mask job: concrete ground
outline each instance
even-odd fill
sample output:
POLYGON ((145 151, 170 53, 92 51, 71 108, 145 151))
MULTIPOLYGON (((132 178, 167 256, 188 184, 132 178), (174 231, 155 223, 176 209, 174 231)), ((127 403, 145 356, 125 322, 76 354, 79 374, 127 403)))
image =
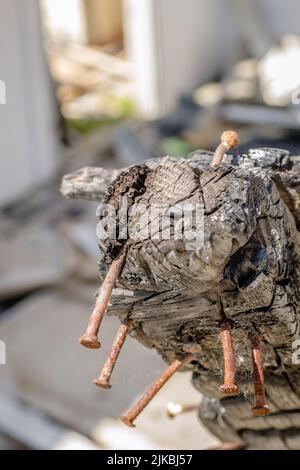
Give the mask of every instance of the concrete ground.
POLYGON ((55 444, 49 443, 53 448, 75 448, 138 449, 204 449, 217 443, 203 428, 197 418, 195 412, 180 416, 173 420, 167 418, 165 408, 168 401, 190 404, 200 403, 201 396, 191 387, 189 374, 179 372, 155 398, 138 420, 136 429, 129 429, 117 418, 129 408, 166 366, 154 350, 149 350, 130 338, 126 342, 113 376, 111 390, 101 390, 90 383, 98 374, 109 350, 118 326, 118 320, 109 317, 105 318, 101 332, 102 349, 93 351, 82 348, 78 342, 78 338, 84 330, 90 311, 95 286, 87 284, 85 288, 79 292, 74 289, 55 289, 42 291, 17 304, 0 317, 1 340, 6 342, 7 364, 0 367, 0 392, 27 404, 66 428, 88 437, 89 441, 83 441, 77 437, 60 439, 55 444))

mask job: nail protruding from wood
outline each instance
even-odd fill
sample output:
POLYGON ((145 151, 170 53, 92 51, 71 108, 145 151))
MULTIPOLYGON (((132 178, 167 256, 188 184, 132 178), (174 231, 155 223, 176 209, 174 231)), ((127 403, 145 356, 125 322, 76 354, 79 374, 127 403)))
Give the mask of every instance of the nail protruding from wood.
POLYGON ((121 250, 115 259, 114 259, 102 284, 94 307, 89 320, 87 328, 83 336, 79 340, 80 344, 91 349, 97 349, 101 347, 101 343, 98 339, 98 335, 101 323, 106 311, 111 295, 112 291, 125 263, 128 244, 126 243, 121 250))
POLYGON ((173 419, 182 414, 195 411, 199 409, 199 405, 182 405, 177 403, 169 402, 166 407, 166 412, 167 416, 171 419, 173 419))
POLYGON ((263 358, 262 354, 260 338, 258 334, 250 336, 251 343, 253 366, 253 380, 254 384, 255 404, 252 408, 252 414, 255 416, 263 416, 268 414, 271 412, 270 408, 267 403, 265 397, 264 379, 263 364, 263 358))
POLYGON ((231 327, 230 323, 227 319, 223 319, 221 323, 221 333, 220 333, 223 350, 224 362, 224 383, 219 389, 220 393, 232 396, 236 396, 240 394, 240 392, 235 382, 236 370, 232 336, 231 327))
POLYGON ((145 393, 137 403, 128 413, 126 416, 122 416, 121 419, 127 426, 131 427, 135 427, 134 422, 136 419, 159 391, 168 380, 182 367, 190 362, 194 359, 194 354, 188 354, 183 358, 174 360, 160 376, 155 382, 145 393))
POLYGON ((242 450, 245 448, 245 444, 236 443, 232 442, 225 442, 216 447, 213 447, 207 450, 222 451, 231 451, 242 450))
POLYGON ((219 146, 217 148, 214 154, 214 156, 211 165, 212 166, 220 165, 222 162, 224 156, 228 150, 232 149, 236 147, 240 144, 240 140, 238 135, 235 131, 229 130, 224 132, 223 132, 221 136, 221 142, 219 146))
POLYGON ((115 366, 119 355, 128 334, 132 325, 132 321, 128 319, 122 320, 122 322, 117 333, 110 353, 106 361, 99 377, 93 381, 94 384, 105 389, 111 388, 110 380, 115 366))

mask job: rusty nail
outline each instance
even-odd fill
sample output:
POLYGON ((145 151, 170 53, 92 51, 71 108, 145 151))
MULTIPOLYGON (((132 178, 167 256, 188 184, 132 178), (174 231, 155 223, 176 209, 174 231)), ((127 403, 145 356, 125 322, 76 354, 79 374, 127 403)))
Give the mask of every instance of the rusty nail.
POLYGON ((238 134, 234 131, 230 130, 226 131, 224 131, 221 136, 221 142, 217 148, 214 154, 211 166, 215 166, 221 164, 224 156, 227 151, 236 147, 239 145, 240 141, 238 134))
POLYGON ((182 360, 177 359, 172 362, 166 369, 149 389, 148 389, 137 403, 128 413, 126 416, 122 416, 121 419, 127 426, 131 427, 135 427, 134 421, 140 414, 168 380, 183 366, 191 362, 194 358, 193 354, 188 354, 181 359, 182 360))
POLYGON ((96 302, 89 320, 87 328, 83 336, 79 340, 80 344, 88 348, 97 349, 101 347, 101 343, 98 339, 98 334, 102 320, 105 314, 111 295, 112 291, 125 263, 128 244, 127 242, 113 261, 101 286, 96 302))
POLYGON ((180 415, 185 413, 194 411, 198 409, 200 405, 181 405, 176 403, 170 402, 168 402, 166 408, 166 413, 168 417, 172 419, 180 415))
POLYGON ((225 318, 221 323, 221 335, 220 333, 222 343, 224 360, 224 383, 219 389, 220 392, 227 395, 236 396, 240 394, 239 390, 235 382, 236 369, 235 366, 235 360, 230 322, 225 318))
POLYGON ((253 364, 253 379, 254 383, 255 405, 252 409, 253 416, 262 416, 266 415, 270 413, 270 409, 266 401, 265 396, 264 382, 263 363, 263 359, 259 335, 253 335, 250 337, 251 341, 252 356, 253 364))
POLYGON ((245 448, 245 444, 230 442, 225 442, 216 447, 213 447, 207 450, 222 451, 229 451, 242 450, 245 448))
POLYGON ((107 389, 111 388, 110 379, 116 363, 122 347, 125 341, 131 327, 132 321, 128 319, 122 320, 122 322, 117 333, 109 356, 106 361, 99 377, 93 381, 94 384, 100 387, 107 389))

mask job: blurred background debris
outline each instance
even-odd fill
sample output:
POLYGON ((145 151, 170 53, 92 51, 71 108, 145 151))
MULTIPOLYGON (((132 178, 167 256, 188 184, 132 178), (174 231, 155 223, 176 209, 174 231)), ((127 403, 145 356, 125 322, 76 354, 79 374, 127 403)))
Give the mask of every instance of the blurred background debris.
POLYGON ((0 357, 0 448, 116 449, 127 448, 186 449, 211 447, 218 444, 200 425, 195 412, 184 414, 173 421, 166 418, 165 409, 167 402, 177 402, 183 405, 200 402, 201 396, 191 387, 187 374, 177 375, 154 400, 141 418, 137 430, 129 430, 117 419, 164 368, 162 360, 153 352, 129 338, 116 369, 111 392, 102 391, 90 384, 105 359, 118 326, 116 319, 107 316, 104 323, 104 343, 102 352, 87 353, 77 342, 87 320, 99 282, 97 267, 96 202, 64 200, 58 191, 62 175, 90 166, 119 169, 143 160, 164 155, 185 156, 199 148, 212 149, 216 147, 221 132, 228 127, 238 130, 241 138, 240 153, 250 147, 265 146, 283 147, 295 154, 300 153, 300 46, 299 3, 295 0, 186 0, 31 0, 0 0, 0 139, 1 145, 0 224, 0 339, 6 347, 6 359, 0 357))

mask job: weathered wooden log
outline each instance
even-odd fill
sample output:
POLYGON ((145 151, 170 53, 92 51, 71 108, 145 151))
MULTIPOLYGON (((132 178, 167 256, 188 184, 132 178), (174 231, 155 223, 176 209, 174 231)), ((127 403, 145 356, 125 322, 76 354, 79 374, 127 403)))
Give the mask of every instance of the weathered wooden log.
POLYGON ((113 207, 117 229, 105 239, 100 239, 100 274, 103 279, 112 261, 126 240, 130 238, 126 261, 110 303, 108 314, 117 316, 122 320, 130 318, 132 325, 130 334, 148 347, 155 348, 169 365, 193 346, 195 359, 185 367, 192 372, 193 385, 206 396, 199 408, 199 418, 211 432, 225 442, 230 442, 248 448, 300 449, 300 367, 292 359, 299 328, 299 269, 300 183, 300 157, 292 157, 282 149, 252 149, 245 155, 227 155, 222 164, 210 168, 212 153, 202 151, 195 152, 186 159, 167 158, 148 161, 119 172, 93 168, 65 177, 62 187, 65 196, 97 200, 102 204, 100 212, 101 227, 111 226, 112 216, 107 207, 113 207), (242 394, 238 397, 224 397, 218 392, 224 375, 220 327, 223 318, 230 320, 236 361, 236 382, 242 394), (259 335, 262 350, 266 398, 271 409, 269 416, 252 417, 251 407, 254 403, 252 378, 253 368, 250 337, 259 335), (190 218, 190 225, 181 238, 174 235, 186 216, 182 204, 202 209, 202 218, 190 218), (126 199, 129 215, 125 225, 128 231, 119 236, 124 227, 120 198, 126 199), (172 221, 172 227, 164 223, 166 213, 172 221), (151 209, 158 206, 164 209, 158 213, 151 209))

